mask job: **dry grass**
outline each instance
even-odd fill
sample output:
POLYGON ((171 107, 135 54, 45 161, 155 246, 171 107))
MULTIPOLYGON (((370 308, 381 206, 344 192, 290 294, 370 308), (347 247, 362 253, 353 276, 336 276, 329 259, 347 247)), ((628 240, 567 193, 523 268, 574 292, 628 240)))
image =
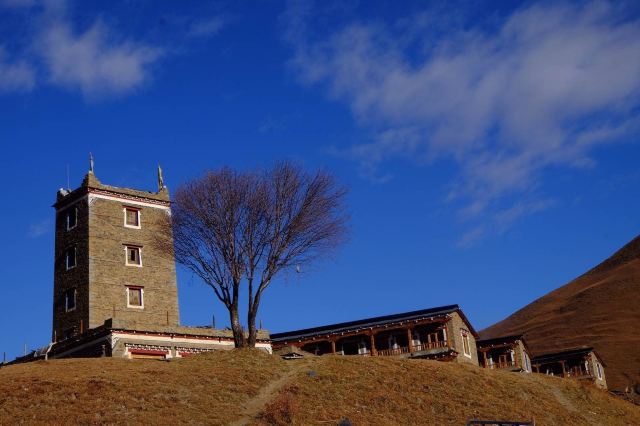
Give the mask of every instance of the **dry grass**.
POLYGON ((539 375, 484 370, 477 367, 432 361, 328 356, 314 359, 310 368, 315 374, 303 372, 267 406, 257 424, 336 424, 345 418, 355 425, 439 425, 448 424, 463 425, 471 418, 526 420, 535 418, 538 425, 640 425, 640 408, 611 396, 606 392, 573 381, 539 375))
POLYGON ((0 369, 0 424, 28 423, 33 424, 123 424, 225 424, 236 417, 240 406, 246 401, 257 394, 260 388, 283 373, 287 367, 281 360, 259 351, 219 351, 213 353, 167 362, 152 360, 94 359, 57 360, 12 366, 0 369))
MULTIPOLYGON (((542 376, 483 370, 475 367, 431 361, 327 356, 306 360, 308 366, 296 373, 267 403, 259 417, 252 421, 257 424, 336 424, 343 419, 349 419, 354 425, 419 424, 463 424, 471 417, 494 417, 530 420, 534 415, 539 425, 640 425, 640 408, 610 396, 605 392, 572 381, 542 376)), ((0 424, 126 424, 227 424, 239 418, 243 407, 258 395, 261 388, 275 381, 296 367, 298 361, 287 362, 256 351, 222 351, 170 362, 109 359, 61 360, 13 366, 0 369, 0 424)))

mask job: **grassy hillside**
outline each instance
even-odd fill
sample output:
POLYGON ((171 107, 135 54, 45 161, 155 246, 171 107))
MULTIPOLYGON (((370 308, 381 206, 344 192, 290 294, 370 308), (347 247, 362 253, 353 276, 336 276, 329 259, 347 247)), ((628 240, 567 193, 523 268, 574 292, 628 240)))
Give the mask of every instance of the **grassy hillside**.
POLYGON ((640 424, 640 408, 592 387, 552 377, 484 370, 476 367, 432 361, 328 356, 288 362, 256 351, 221 351, 215 353, 170 361, 106 359, 58 360, 11 366, 0 369, 0 424, 27 423, 67 424, 71 423, 94 424, 150 423, 169 424, 336 424, 346 417, 354 424, 464 424, 468 418, 536 419, 539 425, 625 425, 640 424))
POLYGON ((607 260, 580 277, 533 302, 502 321, 480 332, 482 339, 503 335, 523 333, 534 355, 546 352, 585 345, 594 347, 607 364, 606 377, 610 389, 623 391, 627 388, 639 387, 640 379, 640 307, 640 236, 626 245, 607 260))

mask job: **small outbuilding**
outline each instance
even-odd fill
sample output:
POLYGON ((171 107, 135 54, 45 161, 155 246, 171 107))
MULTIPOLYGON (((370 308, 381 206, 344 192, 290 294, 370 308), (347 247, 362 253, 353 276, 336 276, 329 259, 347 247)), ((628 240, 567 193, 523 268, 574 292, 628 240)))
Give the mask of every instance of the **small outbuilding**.
POLYGON ((591 382, 600 388, 607 389, 607 385, 604 370, 606 366, 602 359, 592 347, 583 347, 564 350, 559 352, 548 353, 534 357, 532 360, 533 370, 538 373, 565 378, 572 378, 591 382))
POLYGON ((509 335, 488 339, 478 340, 476 343, 478 350, 478 357, 480 366, 490 369, 505 369, 513 371, 526 372, 532 372, 530 353, 526 343, 522 335, 509 335))

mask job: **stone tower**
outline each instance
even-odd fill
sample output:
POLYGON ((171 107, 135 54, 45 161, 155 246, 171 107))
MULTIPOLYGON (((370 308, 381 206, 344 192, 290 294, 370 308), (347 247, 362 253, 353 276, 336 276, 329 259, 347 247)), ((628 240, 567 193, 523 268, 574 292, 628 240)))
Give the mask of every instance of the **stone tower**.
POLYGON ((90 168, 80 187, 72 191, 59 190, 55 204, 56 216, 53 309, 53 341, 59 341, 80 335, 103 324, 111 319, 135 329, 157 326, 179 326, 179 321, 175 261, 172 254, 158 243, 158 235, 162 236, 165 244, 173 239, 162 225, 170 211, 170 201, 168 191, 163 182, 160 168, 158 172, 158 192, 149 192, 105 185, 94 176, 92 158, 90 168))

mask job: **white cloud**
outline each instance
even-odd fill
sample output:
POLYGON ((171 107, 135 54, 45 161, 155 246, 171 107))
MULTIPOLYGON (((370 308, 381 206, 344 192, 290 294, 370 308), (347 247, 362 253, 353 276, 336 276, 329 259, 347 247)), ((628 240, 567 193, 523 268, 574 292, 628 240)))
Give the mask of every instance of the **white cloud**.
POLYGON ((30 64, 23 60, 19 60, 14 62, 9 62, 6 58, 6 52, 0 45, 0 93, 14 91, 29 91, 34 87, 36 78, 34 69, 30 64))
POLYGON ((224 19, 220 16, 216 16, 211 18, 194 22, 191 26, 190 30, 189 35, 196 37, 208 37, 217 34, 224 27, 225 23, 224 19))
POLYGON ((40 222, 29 225, 28 236, 31 238, 37 238, 46 234, 50 231, 52 227, 52 223, 50 219, 46 219, 40 222))
POLYGON ((51 83, 72 89, 78 89, 87 97, 122 94, 136 88, 149 79, 151 66, 158 60, 162 53, 161 49, 127 40, 116 42, 109 39, 109 30, 105 25, 98 21, 85 32, 80 34, 74 34, 69 24, 64 21, 55 21, 46 28, 38 39, 38 50, 46 64, 51 83))
POLYGON ((485 235, 485 230, 483 226, 477 226, 463 234, 463 235, 459 240, 457 244, 458 248, 464 248, 464 249, 472 247, 475 244, 485 235))
MULTIPOLYGON (((481 27, 436 31, 432 26, 438 17, 424 14, 387 25, 379 23, 353 22, 320 36, 321 32, 309 29, 305 14, 316 17, 314 11, 298 4, 285 15, 288 25, 287 37, 294 47, 293 65, 304 83, 325 85, 333 97, 347 102, 359 123, 377 135, 370 143, 349 147, 344 154, 358 159, 368 174, 374 174, 387 158, 401 156, 430 163, 441 158, 453 159, 461 171, 450 190, 448 201, 464 204, 463 215, 473 217, 491 211, 495 218, 519 205, 517 217, 546 208, 550 203, 519 203, 518 194, 530 196, 540 182, 543 171, 551 166, 580 167, 594 164, 589 155, 594 146, 614 141, 638 130, 637 108, 640 104, 640 21, 627 19, 623 9, 609 3, 595 2, 584 5, 558 4, 533 5, 513 13, 491 30, 481 27)), ((483 233, 474 231, 466 240, 476 240, 483 233)))

